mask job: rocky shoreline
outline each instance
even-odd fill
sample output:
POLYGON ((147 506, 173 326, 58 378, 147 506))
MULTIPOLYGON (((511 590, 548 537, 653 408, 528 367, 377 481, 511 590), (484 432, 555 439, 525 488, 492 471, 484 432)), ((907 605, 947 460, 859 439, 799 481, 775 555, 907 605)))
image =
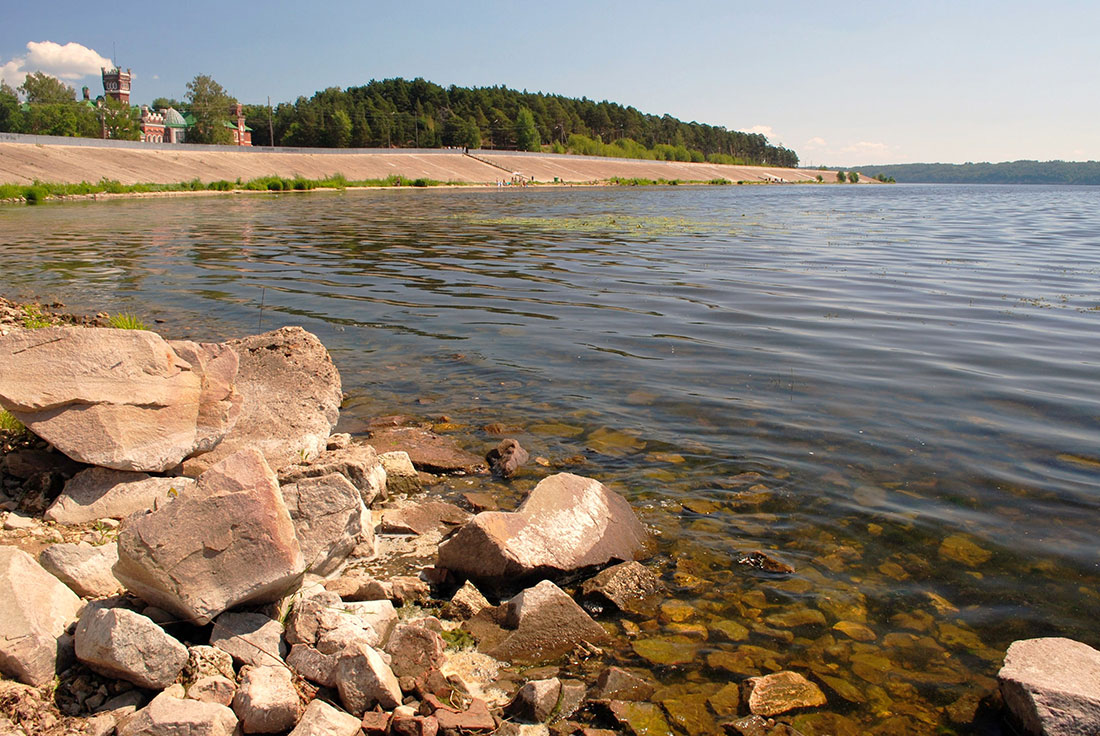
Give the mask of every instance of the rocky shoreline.
MULTIPOLYGON (((646 564, 652 541, 625 498, 592 478, 549 471, 514 510, 503 511, 477 483, 492 476, 503 482, 533 458, 511 438, 479 458, 409 417, 378 417, 364 438, 334 433, 342 397, 339 373, 318 338, 293 326, 220 344, 165 340, 151 331, 104 329, 104 314, 88 320, 0 301, 0 405, 30 431, 10 422, 0 433, 0 673, 0 733, 94 735, 267 733, 426 736, 472 733, 657 736, 668 733, 790 734, 849 733, 826 719, 796 718, 831 706, 813 673, 782 670, 736 679, 703 700, 653 697, 661 685, 649 670, 619 666, 602 648, 616 632, 642 633, 656 617, 678 620, 664 583, 646 564), (441 497, 442 478, 472 479, 465 493, 441 497)), ((1018 641, 1009 649, 999 688, 1012 721, 1030 733, 1090 733, 1100 725, 1100 652, 1068 639, 1018 641)), ((694 657, 689 624, 680 643, 670 638, 637 640, 635 650, 655 667, 691 667, 694 657)), ((761 552, 745 563, 786 575, 785 563, 761 552)))

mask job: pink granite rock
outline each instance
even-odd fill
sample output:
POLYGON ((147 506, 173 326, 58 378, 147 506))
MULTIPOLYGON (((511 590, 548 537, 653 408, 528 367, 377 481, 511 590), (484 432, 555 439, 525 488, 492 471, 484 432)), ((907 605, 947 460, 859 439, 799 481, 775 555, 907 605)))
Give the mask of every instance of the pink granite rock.
POLYGON ((149 602, 197 624, 206 624, 221 612, 239 604, 276 601, 299 583, 305 564, 292 523, 274 474, 258 450, 243 450, 219 463, 200 476, 193 492, 180 497, 153 512, 128 518, 123 524, 118 538, 119 558, 114 574, 127 588, 149 602))

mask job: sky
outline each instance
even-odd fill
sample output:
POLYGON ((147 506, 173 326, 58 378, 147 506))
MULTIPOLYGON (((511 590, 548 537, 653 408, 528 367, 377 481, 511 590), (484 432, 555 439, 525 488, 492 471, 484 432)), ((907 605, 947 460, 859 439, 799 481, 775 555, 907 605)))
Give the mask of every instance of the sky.
POLYGON ((495 1, 384 3, 362 0, 245 3, 207 2, 140 4, 51 1, 48 12, 41 3, 9 3, 0 20, 0 76, 14 87, 31 71, 49 72, 77 89, 89 85, 93 97, 103 93, 99 68, 114 61, 133 72, 132 103, 149 103, 156 97, 185 98, 187 81, 207 73, 242 102, 279 104, 332 86, 344 88, 391 77, 422 78, 446 86, 502 86, 621 103, 649 113, 765 134, 770 142, 795 149, 803 165, 857 166, 862 164, 1036 160, 1100 160, 1100 2, 997 0, 742 1, 738 0, 526 3, 495 1))

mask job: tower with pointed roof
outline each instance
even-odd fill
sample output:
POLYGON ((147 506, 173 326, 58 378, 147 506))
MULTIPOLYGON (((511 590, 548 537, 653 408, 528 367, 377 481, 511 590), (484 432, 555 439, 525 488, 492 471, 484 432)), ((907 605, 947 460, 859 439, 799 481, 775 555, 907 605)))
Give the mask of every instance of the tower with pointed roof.
POLYGON ((118 67, 110 69, 101 68, 102 77, 105 95, 128 105, 130 100, 131 80, 132 75, 130 69, 123 71, 118 67))

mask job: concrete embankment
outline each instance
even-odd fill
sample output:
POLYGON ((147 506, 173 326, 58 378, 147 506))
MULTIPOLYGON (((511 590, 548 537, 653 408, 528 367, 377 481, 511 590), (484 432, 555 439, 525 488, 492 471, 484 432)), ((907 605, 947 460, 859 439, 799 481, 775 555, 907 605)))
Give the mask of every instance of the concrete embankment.
POLYGON ((272 175, 318 179, 340 173, 350 180, 380 179, 393 175, 458 183, 489 184, 519 176, 541 182, 589 183, 609 180, 616 177, 692 181, 725 180, 755 182, 779 181, 790 182, 815 181, 819 173, 826 182, 835 182, 835 172, 767 167, 730 166, 717 164, 652 161, 480 150, 466 154, 458 150, 377 150, 335 151, 331 149, 241 149, 221 146, 163 145, 97 141, 84 145, 70 139, 63 142, 42 137, 37 143, 0 139, 0 183, 27 184, 36 181, 64 183, 94 182, 104 178, 125 184, 150 183, 166 184, 198 179, 204 182, 257 178, 272 175))

